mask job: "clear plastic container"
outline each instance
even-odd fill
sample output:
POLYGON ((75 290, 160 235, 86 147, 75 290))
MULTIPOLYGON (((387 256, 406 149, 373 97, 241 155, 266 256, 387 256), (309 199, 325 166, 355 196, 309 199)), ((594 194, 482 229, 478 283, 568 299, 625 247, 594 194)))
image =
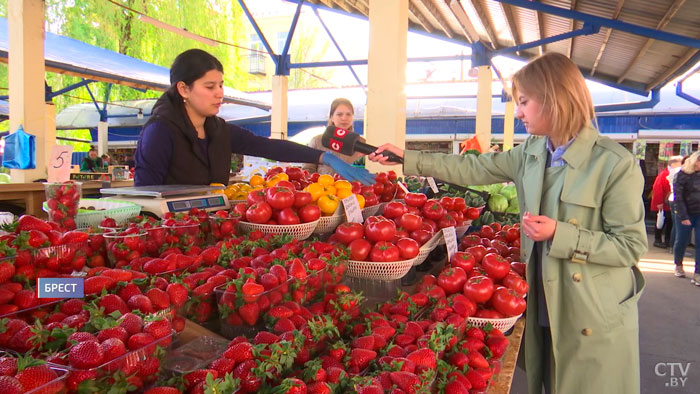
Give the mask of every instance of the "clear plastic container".
POLYGON ((114 232, 103 234, 106 244, 108 260, 108 266, 111 268, 125 266, 134 258, 139 257, 145 253, 146 247, 146 239, 147 233, 143 232, 128 234, 114 232))
POLYGON ((235 217, 222 217, 214 215, 210 215, 209 218, 209 223, 211 234, 213 238, 214 242, 237 236, 237 230, 238 224, 240 219, 235 217))
MULTIPOLYGON (((57 375, 56 378, 40 386, 26 392, 25 394, 35 394, 58 393, 64 393, 66 390, 66 385, 65 381, 68 376, 68 370, 64 368, 50 365, 47 366, 57 375)), ((5 357, 18 358, 18 354, 10 351, 0 350, 0 358, 5 357)))
POLYGON ((188 248, 192 246, 203 244, 203 234, 200 230, 200 224, 179 224, 171 226, 164 226, 169 235, 167 239, 169 246, 181 248, 188 248))
POLYGON ((85 262, 81 262, 75 258, 86 255, 87 242, 80 242, 78 243, 72 243, 68 244, 51 246, 32 250, 32 263, 36 269, 42 268, 54 271, 60 274, 69 274, 73 272, 82 270, 85 262))
POLYGON ((228 347, 230 341, 225 339, 207 336, 199 337, 184 345, 176 349, 169 351, 163 364, 164 370, 173 375, 181 375, 198 369, 205 368, 213 361, 219 357, 228 347))
POLYGON ((80 200, 82 195, 81 191, 82 183, 78 182, 69 181, 67 182, 48 182, 44 183, 49 220, 58 223, 60 227, 66 230, 73 230, 77 228, 76 219, 79 210, 80 200))

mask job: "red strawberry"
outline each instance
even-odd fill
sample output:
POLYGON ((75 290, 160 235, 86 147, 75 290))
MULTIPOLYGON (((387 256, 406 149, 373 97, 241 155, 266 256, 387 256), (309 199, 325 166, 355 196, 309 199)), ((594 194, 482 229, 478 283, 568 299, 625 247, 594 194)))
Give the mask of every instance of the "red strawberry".
POLYGON ((294 314, 294 312, 285 306, 279 305, 272 307, 267 313, 270 317, 275 319, 284 318, 291 318, 294 314))
POLYGON ((365 369, 373 359, 374 360, 378 354, 374 351, 365 349, 357 348, 351 350, 349 365, 356 367, 361 371, 365 369))
POLYGON ((106 294, 99 299, 98 304, 99 307, 104 308, 104 314, 110 314, 115 311, 119 311, 122 315, 127 313, 131 311, 131 309, 123 299, 117 295, 113 294, 106 294))
POLYGON ((173 318, 172 323, 172 329, 179 333, 183 331, 186 325, 186 321, 185 317, 177 316, 173 318))
POLYGON ((157 386, 158 387, 153 387, 145 391, 144 394, 181 394, 181 391, 178 389, 173 387, 169 387, 157 386))
POLYGON ((274 324, 273 331, 277 333, 282 333, 292 331, 296 329, 296 327, 289 318, 281 318, 274 324))
POLYGON ((397 330, 392 327, 386 326, 381 326, 373 329, 372 332, 374 334, 379 335, 384 338, 385 341, 389 341, 394 335, 396 331, 397 330))
POLYGON ((0 284, 7 282, 14 276, 15 272, 15 267, 14 263, 8 262, 1 262, 0 265, 0 284))
POLYGON ((414 351, 407 355, 406 358, 413 362, 416 366, 416 373, 419 374, 426 370, 435 370, 437 365, 436 355, 433 350, 426 348, 422 348, 414 351))
POLYGON ((505 352, 507 348, 509 342, 507 338, 502 336, 491 336, 487 339, 486 344, 491 352, 494 359, 500 359, 505 352))
POLYGON ((155 377, 158 373, 160 368, 160 362, 158 358, 154 357, 147 357, 144 361, 140 363, 138 372, 138 376, 145 378, 155 377))
POLYGON ((352 343, 352 347, 355 348, 359 348, 363 349, 374 350, 375 339, 373 336, 369 335, 370 336, 363 336, 355 339, 352 343))
POLYGON ((143 295, 133 295, 127 302, 128 307, 133 310, 137 310, 145 314, 153 313, 153 306, 151 300, 147 296, 143 295))
POLYGON ((126 347, 124 343, 120 339, 114 338, 110 338, 99 344, 102 350, 104 355, 104 360, 105 362, 113 360, 125 354, 126 354, 126 347))
POLYGON ((145 295, 150 299, 153 306, 155 310, 162 310, 170 307, 170 297, 166 291, 161 290, 157 288, 152 288, 147 291, 145 295))
POLYGON ((444 391, 445 394, 469 394, 469 390, 464 386, 462 382, 455 380, 453 380, 446 384, 444 391))
POLYGON ((184 380, 185 388, 189 390, 193 386, 200 382, 205 381, 207 375, 211 374, 214 380, 218 377, 218 372, 213 369, 198 369, 183 376, 184 380))
POLYGON ((217 371, 219 376, 223 376, 228 373, 232 373, 237 364, 234 360, 223 357, 216 360, 210 363, 209 368, 217 371))
POLYGON ((240 342, 230 346, 223 354, 224 357, 231 359, 238 363, 248 360, 252 360, 254 356, 253 353, 253 347, 250 343, 246 341, 247 342, 240 342))
POLYGON ((97 338, 92 334, 87 332, 75 332, 68 337, 68 341, 74 343, 78 343, 87 341, 98 342, 99 342, 97 338))
POLYGON ((306 270, 302 262, 299 258, 292 259, 292 261, 288 269, 289 276, 299 279, 305 279, 308 275, 306 270))
POLYGON ((152 321, 145 324, 143 331, 145 333, 150 334, 156 339, 162 338, 171 334, 172 330, 171 323, 166 319, 162 319, 160 320, 152 321))
POLYGON ((484 390, 487 386, 487 382, 480 373, 472 369, 470 369, 465 375, 471 384, 473 390, 484 390))
POLYGON ((143 348, 155 341, 155 338, 151 334, 143 333, 138 333, 131 336, 128 341, 128 346, 129 350, 135 350, 143 348))
POLYGON ((17 359, 10 357, 0 357, 0 376, 14 376, 17 372, 17 359))
POLYGON ((0 329, 0 347, 6 347, 11 338, 21 329, 28 326, 28 323, 22 320, 16 319, 11 319, 4 324, 4 329, 0 329))
POLYGON ((124 328, 130 336, 142 332, 143 322, 142 318, 135 314, 131 313, 128 313, 120 317, 118 321, 120 326, 124 328))
POLYGON ((36 388, 44 385, 57 378, 57 374, 46 365, 40 365, 36 366, 32 366, 22 370, 15 376, 19 381, 26 392, 31 391, 36 388))
POLYGON ((257 363, 253 360, 248 360, 239 364, 235 369, 233 374, 234 378, 240 379, 241 388, 242 388, 244 392, 251 393, 257 392, 260 387, 262 382, 260 378, 255 375, 252 371, 252 369, 257 367, 257 363))
POLYGON ((35 335, 32 330, 33 326, 25 326, 16 332, 8 342, 8 347, 21 353, 26 353, 33 349, 38 347, 40 344, 35 341, 35 335))
POLYGON ((73 346, 69 351, 68 358, 71 365, 76 368, 81 369, 89 369, 101 365, 104 360, 104 353, 98 342, 84 341, 73 346))
POLYGON ((18 306, 20 310, 21 309, 27 309, 36 306, 39 302, 37 298, 37 294, 36 291, 27 289, 28 290, 22 290, 18 292, 14 295, 14 304, 18 306))
POLYGON ((84 284, 84 294, 86 295, 97 294, 101 293, 105 289, 110 290, 114 287, 116 283, 113 278, 105 276, 93 276, 85 279, 84 284))
POLYGON ((265 331, 259 331, 253 339, 253 344, 270 344, 278 342, 280 339, 278 336, 272 333, 265 331))
POLYGON ((478 339, 482 341, 485 341, 485 333, 482 329, 475 327, 471 327, 473 328, 469 328, 466 332, 466 336, 470 338, 474 338, 478 339))
POLYGON ((188 298, 188 291, 186 287, 182 284, 178 283, 172 283, 167 286, 166 291, 170 298, 170 302, 177 307, 184 305, 188 298))
POLYGON ((335 383, 333 384, 340 382, 340 380, 347 376, 346 372, 342 368, 334 367, 330 367, 326 369, 326 379, 328 383, 335 383))
POLYGON ((129 334, 125 328, 121 326, 117 326, 101 330, 97 335, 97 340, 101 343, 111 338, 119 339, 122 343, 127 343, 129 336, 129 334))
POLYGON ((417 388, 419 388, 421 384, 420 378, 416 374, 402 371, 396 372, 390 372, 390 377, 393 383, 397 385, 400 389, 409 394, 415 393, 417 388))
POLYGON ((79 313, 83 310, 83 306, 86 305, 85 301, 78 299, 70 299, 62 303, 59 308, 61 312, 67 315, 74 315, 79 313))
POLYGON ((254 326, 258 319, 260 313, 260 309, 257 303, 254 302, 249 304, 244 304, 240 307, 238 312, 243 320, 250 326, 254 326))
POLYGON ((414 338, 418 338, 424 335, 424 331, 418 323, 412 321, 407 323, 403 331, 404 334, 410 335, 414 337, 414 338))
POLYGON ((307 393, 310 394, 329 394, 333 392, 329 385, 327 383, 323 382, 313 382, 315 383, 310 383, 307 387, 307 393))
POLYGON ((468 363, 470 367, 475 368, 489 368, 489 364, 488 362, 481 353, 473 351, 472 351, 468 353, 468 363))
POLYGON ((117 290, 117 295, 125 301, 123 302, 127 302, 132 296, 137 295, 143 294, 139 287, 135 284, 133 283, 129 283, 117 290))
POLYGON ((14 374, 9 376, 0 376, 0 392, 4 394, 22 394, 26 392, 22 385, 20 381, 16 378, 15 379, 14 374))

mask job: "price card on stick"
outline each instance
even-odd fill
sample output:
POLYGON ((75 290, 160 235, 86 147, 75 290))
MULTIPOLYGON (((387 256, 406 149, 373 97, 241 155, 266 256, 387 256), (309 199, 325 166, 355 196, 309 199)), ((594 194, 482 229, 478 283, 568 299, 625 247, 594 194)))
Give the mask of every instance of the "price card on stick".
POLYGON ((405 185, 404 186, 403 182, 399 181, 400 182, 397 182, 398 187, 402 189, 404 193, 409 193, 409 191, 405 185))
POLYGON ((448 257, 448 263, 451 258, 458 250, 458 245, 455 227, 447 227, 442 229, 442 230, 446 245, 448 257))
POLYGON ((348 223, 349 222, 363 223, 363 218, 362 211, 360 207, 357 199, 354 194, 342 199, 348 223))
POLYGON ((438 193, 439 191, 439 190, 436 183, 434 178, 432 177, 428 177, 427 180, 429 185, 431 189, 434 193, 438 193))
POLYGON ((73 149, 73 146, 67 145, 54 145, 48 166, 48 171, 47 182, 65 182, 70 179, 71 161, 71 157, 73 149))

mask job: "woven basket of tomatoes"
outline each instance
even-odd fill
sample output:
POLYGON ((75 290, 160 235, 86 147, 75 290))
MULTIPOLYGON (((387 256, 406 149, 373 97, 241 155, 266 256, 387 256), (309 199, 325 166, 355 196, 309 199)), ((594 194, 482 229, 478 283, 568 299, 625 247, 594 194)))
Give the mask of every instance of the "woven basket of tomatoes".
POLYGON ((522 314, 513 317, 499 318, 488 318, 468 317, 468 323, 478 328, 482 328, 490 324, 495 328, 505 332, 511 329, 522 315, 522 314))

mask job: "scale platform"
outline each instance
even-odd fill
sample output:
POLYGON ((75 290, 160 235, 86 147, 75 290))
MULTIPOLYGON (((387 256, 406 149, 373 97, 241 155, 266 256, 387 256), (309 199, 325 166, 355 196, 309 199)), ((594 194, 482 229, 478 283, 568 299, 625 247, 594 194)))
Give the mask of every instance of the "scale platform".
POLYGON ((209 211, 215 211, 223 209, 230 209, 230 205, 226 195, 211 193, 216 190, 222 190, 221 187, 202 185, 154 185, 148 186, 113 188, 103 188, 99 191, 104 195, 110 195, 106 199, 132 202, 142 207, 142 213, 149 214, 160 218, 167 212, 186 212, 193 208, 209 211))

